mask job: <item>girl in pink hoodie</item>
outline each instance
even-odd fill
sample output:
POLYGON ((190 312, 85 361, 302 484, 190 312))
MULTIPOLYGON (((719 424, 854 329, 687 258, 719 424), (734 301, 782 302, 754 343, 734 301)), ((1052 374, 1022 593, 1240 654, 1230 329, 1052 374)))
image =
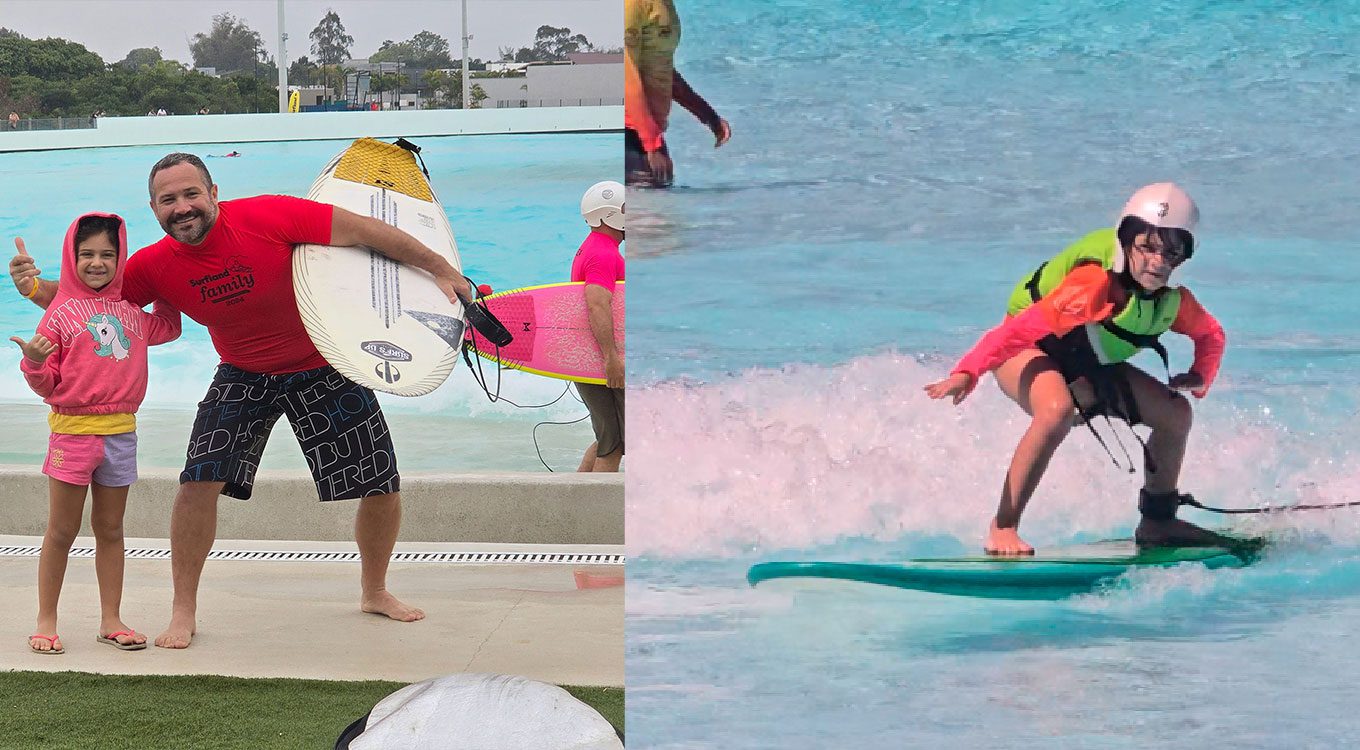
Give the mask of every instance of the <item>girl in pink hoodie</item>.
POLYGON ((119 614, 124 570, 123 519, 129 486, 136 480, 136 412, 145 395, 147 383, 147 347, 177 339, 181 329, 180 314, 159 301, 150 315, 121 298, 122 273, 127 257, 126 229, 120 216, 91 212, 74 221, 65 236, 58 292, 30 341, 11 337, 22 349, 21 369, 30 387, 53 408, 48 420, 52 431, 43 472, 49 476, 50 500, 49 519, 39 563, 37 632, 28 639, 31 650, 47 655, 65 652, 56 632, 58 601, 71 547, 79 531, 87 488, 92 488, 93 504, 91 517, 96 543, 96 566, 102 613, 98 641, 127 651, 146 648, 146 637, 123 624, 119 614))

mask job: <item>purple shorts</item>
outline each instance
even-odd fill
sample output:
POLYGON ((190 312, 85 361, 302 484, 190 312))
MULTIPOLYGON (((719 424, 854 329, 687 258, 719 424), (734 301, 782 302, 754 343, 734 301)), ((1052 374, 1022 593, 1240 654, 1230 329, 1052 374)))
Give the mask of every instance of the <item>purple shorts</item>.
POLYGON ((42 472, 55 479, 74 485, 87 485, 92 482, 111 487, 129 486, 137 480, 136 448, 137 438, 135 431, 116 435, 74 435, 54 433, 50 435, 48 452, 42 472))

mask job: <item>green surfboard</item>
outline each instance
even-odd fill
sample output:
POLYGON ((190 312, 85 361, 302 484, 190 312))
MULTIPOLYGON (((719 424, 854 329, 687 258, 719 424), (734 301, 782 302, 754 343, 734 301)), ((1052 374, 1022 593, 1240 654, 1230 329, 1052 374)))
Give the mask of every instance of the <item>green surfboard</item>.
POLYGON ((1040 555, 1020 557, 987 556, 917 559, 896 563, 810 562, 766 562, 751 566, 746 577, 752 587, 764 581, 786 578, 813 578, 846 580, 956 596, 1030 600, 1052 600, 1095 591, 1135 568, 1198 564, 1210 569, 1244 566, 1251 561, 1251 556, 1217 547, 1139 549, 1131 540, 1113 540, 1041 551, 1040 555))

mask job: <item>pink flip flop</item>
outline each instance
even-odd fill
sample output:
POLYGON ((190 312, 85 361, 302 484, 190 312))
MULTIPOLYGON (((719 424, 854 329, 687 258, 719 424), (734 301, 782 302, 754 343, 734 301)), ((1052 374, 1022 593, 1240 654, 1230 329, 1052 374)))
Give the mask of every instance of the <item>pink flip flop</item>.
POLYGON ((55 642, 58 638, 57 634, 50 635, 34 634, 29 637, 30 643, 30 649, 35 653, 47 655, 64 654, 64 648, 55 648, 55 642), (42 650, 34 647, 31 642, 34 638, 47 640, 53 648, 42 650))
POLYGON ((97 642, 109 644, 120 650, 128 651, 145 649, 147 645, 145 641, 140 643, 130 643, 124 644, 117 641, 117 636, 135 636, 136 632, 130 629, 118 631, 111 633, 106 636, 97 636, 97 642))

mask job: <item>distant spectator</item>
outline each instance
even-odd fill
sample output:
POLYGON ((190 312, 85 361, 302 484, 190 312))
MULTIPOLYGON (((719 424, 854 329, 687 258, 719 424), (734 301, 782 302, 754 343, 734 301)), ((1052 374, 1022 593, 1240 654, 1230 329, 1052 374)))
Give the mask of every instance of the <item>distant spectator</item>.
POLYGON ((14 130, 18 130, 20 119, 19 113, 13 111, 9 114, 8 119, 9 129, 14 130))
POLYGON ((167 111, 162 107, 157 110, 156 115, 159 116, 167 116, 167 111))
POLYGON ((205 115, 209 113, 209 109, 207 106, 203 106, 198 110, 197 115, 205 115))

